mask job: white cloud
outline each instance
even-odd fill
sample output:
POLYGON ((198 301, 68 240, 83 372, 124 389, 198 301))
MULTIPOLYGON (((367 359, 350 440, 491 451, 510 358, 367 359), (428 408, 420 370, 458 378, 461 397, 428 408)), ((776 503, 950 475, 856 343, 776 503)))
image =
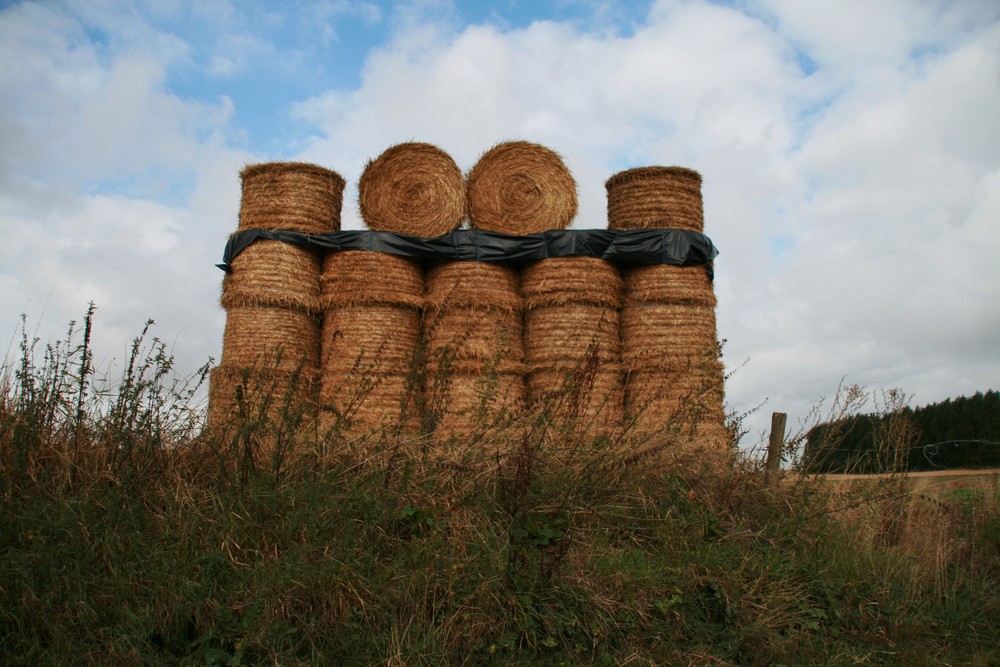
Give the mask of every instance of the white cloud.
POLYGON ((223 316, 216 303, 222 273, 215 269, 226 236, 235 225, 239 197, 238 172, 249 155, 225 148, 232 105, 226 98, 210 104, 179 98, 166 90, 166 71, 185 51, 172 36, 161 34, 127 11, 115 14, 113 7, 84 6, 92 24, 45 5, 22 3, 0 12, 0 127, 5 145, 0 157, 0 220, 5 236, 0 252, 0 340, 10 340, 22 312, 43 339, 61 335, 67 322, 81 319, 90 300, 99 305, 95 327, 98 358, 121 357, 118 348, 139 332, 148 317, 159 321, 154 334, 177 340, 178 367, 193 370, 219 351, 223 316), (111 32, 107 44, 92 41, 87 32, 98 24, 111 32), (133 38, 147 35, 149 52, 133 38), (174 44, 174 50, 154 51, 161 44, 174 44))

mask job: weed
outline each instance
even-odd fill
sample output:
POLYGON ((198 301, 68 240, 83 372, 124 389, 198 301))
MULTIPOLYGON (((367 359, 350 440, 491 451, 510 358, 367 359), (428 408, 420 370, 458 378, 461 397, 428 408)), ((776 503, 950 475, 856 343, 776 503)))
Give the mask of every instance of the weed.
MULTIPOLYGON (((561 420, 577 386, 532 413, 483 422, 474 435, 449 444, 462 455, 443 458, 427 440, 401 438, 402 429, 386 428, 364 443, 364 461, 322 451, 324 437, 310 424, 309 406, 296 391, 247 376, 239 389, 237 418, 228 430, 200 432, 204 410, 195 403, 208 367, 192 379, 175 379, 172 360, 147 325, 132 344, 124 372, 114 381, 101 376, 90 356, 91 308, 81 329, 71 326, 65 340, 45 346, 22 333, 19 359, 4 364, 0 380, 0 648, 6 664, 437 664, 534 665, 585 664, 991 664, 1000 660, 994 640, 1000 632, 1000 504, 996 488, 940 494, 910 492, 899 474, 885 476, 866 488, 837 490, 807 475, 774 490, 764 486, 759 459, 734 453, 721 468, 670 456, 661 433, 578 434, 561 420)), ((882 463, 892 466, 909 433, 902 422, 884 431, 882 463)), ((849 388, 834 401, 833 415, 852 412, 864 391, 849 388)), ((802 439, 793 435, 789 454, 803 460, 802 439)))

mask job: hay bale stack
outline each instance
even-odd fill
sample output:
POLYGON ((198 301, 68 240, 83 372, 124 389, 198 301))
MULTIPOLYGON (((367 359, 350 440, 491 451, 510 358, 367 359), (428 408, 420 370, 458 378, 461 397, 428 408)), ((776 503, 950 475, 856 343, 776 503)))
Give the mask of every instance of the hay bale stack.
POLYGON ((323 433, 334 431, 351 439, 385 429, 415 432, 419 426, 413 399, 413 369, 420 331, 420 310, 424 289, 423 269, 417 261, 371 251, 344 251, 329 254, 324 260, 321 281, 323 318, 320 393, 321 412, 320 427, 323 433))
POLYGON ((468 176, 468 206, 472 228, 515 235, 525 235, 569 227, 575 216, 578 205, 576 183, 560 156, 548 148, 530 142, 516 141, 499 144, 483 154, 468 176))
POLYGON ((451 262, 434 265, 428 270, 424 304, 423 334, 427 355, 426 378, 423 400, 436 438, 441 441, 482 432, 486 428, 499 428, 504 421, 521 413, 525 402, 522 329, 517 270, 507 266, 476 262, 451 262))
MULTIPOLYGON (((682 449, 719 451, 724 447, 723 372, 718 356, 715 310, 716 300, 707 270, 701 266, 656 265, 623 267, 623 304, 621 318, 622 358, 626 373, 625 403, 627 412, 640 431, 673 433, 682 449)), ((606 182, 609 228, 620 230, 671 228, 702 232, 704 227, 700 174, 684 167, 645 167, 617 173, 606 182)))
POLYGON ((274 162, 246 166, 241 173, 242 193, 238 230, 245 230, 254 228, 297 231, 307 233, 325 233, 340 230, 343 190, 346 182, 339 174, 313 164, 294 162, 274 162))
POLYGON ((617 269, 603 260, 588 257, 545 258, 526 267, 521 274, 524 315, 525 360, 528 368, 528 396, 531 403, 551 410, 554 421, 570 430, 587 434, 608 433, 621 425, 623 413, 623 396, 620 360, 619 313, 622 285, 617 269))
MULTIPOLYGON (((232 260, 232 272, 224 276, 220 301, 227 313, 222 358, 211 379, 209 423, 224 424, 246 407, 238 404, 236 387, 240 387, 240 400, 248 401, 246 384, 255 386, 253 395, 288 395, 287 402, 310 406, 314 414, 320 351, 320 257, 313 251, 276 241, 258 240, 232 260)), ((255 228, 320 233, 339 230, 344 179, 336 173, 322 167, 304 163, 268 163, 248 166, 241 172, 242 190, 238 230, 255 228)))
POLYGON ((703 232, 703 205, 701 191, 701 177, 698 172, 684 167, 666 167, 652 166, 626 170, 612 176, 606 183, 608 219, 609 230, 622 230, 675 228, 703 232))
POLYGON ((449 154, 430 144, 411 142, 392 146, 365 167, 359 182, 359 206, 362 217, 369 229, 429 237, 443 235, 458 228, 466 216, 465 178, 449 154))

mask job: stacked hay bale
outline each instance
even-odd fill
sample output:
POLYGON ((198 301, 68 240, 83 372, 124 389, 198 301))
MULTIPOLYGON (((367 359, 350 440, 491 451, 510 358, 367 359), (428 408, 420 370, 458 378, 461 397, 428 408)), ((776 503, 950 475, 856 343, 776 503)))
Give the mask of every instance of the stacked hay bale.
MULTIPOLYGON (((320 426, 323 433, 336 432, 353 440, 386 428, 395 433, 416 433, 418 426, 415 360, 420 332, 420 314, 424 293, 423 266, 415 260, 371 251, 344 251, 329 254, 324 261, 321 281, 324 312, 320 399, 323 407, 320 426)), ((435 237, 458 227, 465 215, 465 180, 454 161, 440 149, 425 143, 404 143, 390 148, 366 166, 359 183, 359 203, 362 216, 369 229, 435 237)))
MULTIPOLYGON (((238 417, 259 419, 266 415, 274 420, 282 409, 307 413, 306 417, 314 420, 316 383, 320 358, 320 258, 314 251, 277 241, 258 240, 232 260, 232 271, 223 278, 221 302, 227 313, 221 362, 211 374, 208 426, 221 427, 238 417)), ((279 163, 250 165, 241 172, 242 194, 238 230, 267 229, 322 233, 339 229, 344 180, 337 173, 309 163, 279 163)))
MULTIPOLYGON (((428 407, 439 440, 477 432, 492 426, 502 426, 507 418, 523 413, 525 402, 523 329, 517 270, 511 266, 478 262, 454 262, 433 266, 428 275, 424 331, 429 361, 428 407)), ((576 185, 557 154, 542 146, 524 141, 500 143, 483 154, 468 175, 467 204, 472 228, 514 235, 524 235, 568 226, 576 213, 576 185)))
MULTIPOLYGON (((716 300, 706 266, 686 267, 665 265, 623 267, 622 352, 627 374, 626 409, 641 431, 681 430, 684 449, 719 451, 725 446, 723 395, 723 371, 718 352, 715 315, 716 300)), ((609 228, 615 230, 670 228, 704 232, 700 174, 682 167, 644 167, 620 172, 606 181, 609 228)))
POLYGON ((455 261, 435 264, 428 270, 424 306, 423 334, 426 347, 426 377, 424 398, 429 429, 440 444, 469 435, 492 433, 503 429, 510 419, 522 412, 524 407, 523 356, 517 270, 501 264, 455 261))
MULTIPOLYGON (((621 420, 620 378, 617 366, 618 334, 619 279, 615 269, 601 260, 587 257, 567 257, 542 260, 525 267, 521 279, 527 390, 529 403, 551 409, 551 417, 559 424, 581 433, 607 433, 621 420)), ((569 227, 578 209, 576 183, 560 156, 547 148, 527 142, 510 142, 498 145, 484 155, 469 177, 470 213, 474 227, 520 236, 569 227)))
POLYGON ((562 430, 587 435, 609 434, 621 426, 623 415, 623 390, 620 356, 619 319, 621 300, 621 281, 617 268, 601 259, 588 257, 564 257, 541 260, 526 267, 522 274, 522 296, 524 311, 524 334, 529 400, 534 406, 546 406, 554 423, 562 430))

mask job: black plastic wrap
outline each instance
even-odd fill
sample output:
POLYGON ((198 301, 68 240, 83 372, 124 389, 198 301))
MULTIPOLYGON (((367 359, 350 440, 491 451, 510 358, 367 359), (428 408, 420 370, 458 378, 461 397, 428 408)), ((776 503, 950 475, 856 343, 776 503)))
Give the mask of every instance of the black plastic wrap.
POLYGON ((283 230, 251 229, 234 233, 227 242, 222 263, 216 266, 231 273, 231 262, 242 251, 258 239, 274 240, 331 252, 350 250, 368 250, 416 259, 446 261, 525 262, 557 257, 580 256, 600 258, 616 264, 669 264, 681 266, 705 265, 711 276, 712 262, 719 253, 707 235, 687 230, 665 228, 621 231, 609 230, 552 230, 536 234, 517 236, 477 230, 458 230, 439 237, 421 237, 389 232, 350 230, 321 234, 312 234, 283 230))

